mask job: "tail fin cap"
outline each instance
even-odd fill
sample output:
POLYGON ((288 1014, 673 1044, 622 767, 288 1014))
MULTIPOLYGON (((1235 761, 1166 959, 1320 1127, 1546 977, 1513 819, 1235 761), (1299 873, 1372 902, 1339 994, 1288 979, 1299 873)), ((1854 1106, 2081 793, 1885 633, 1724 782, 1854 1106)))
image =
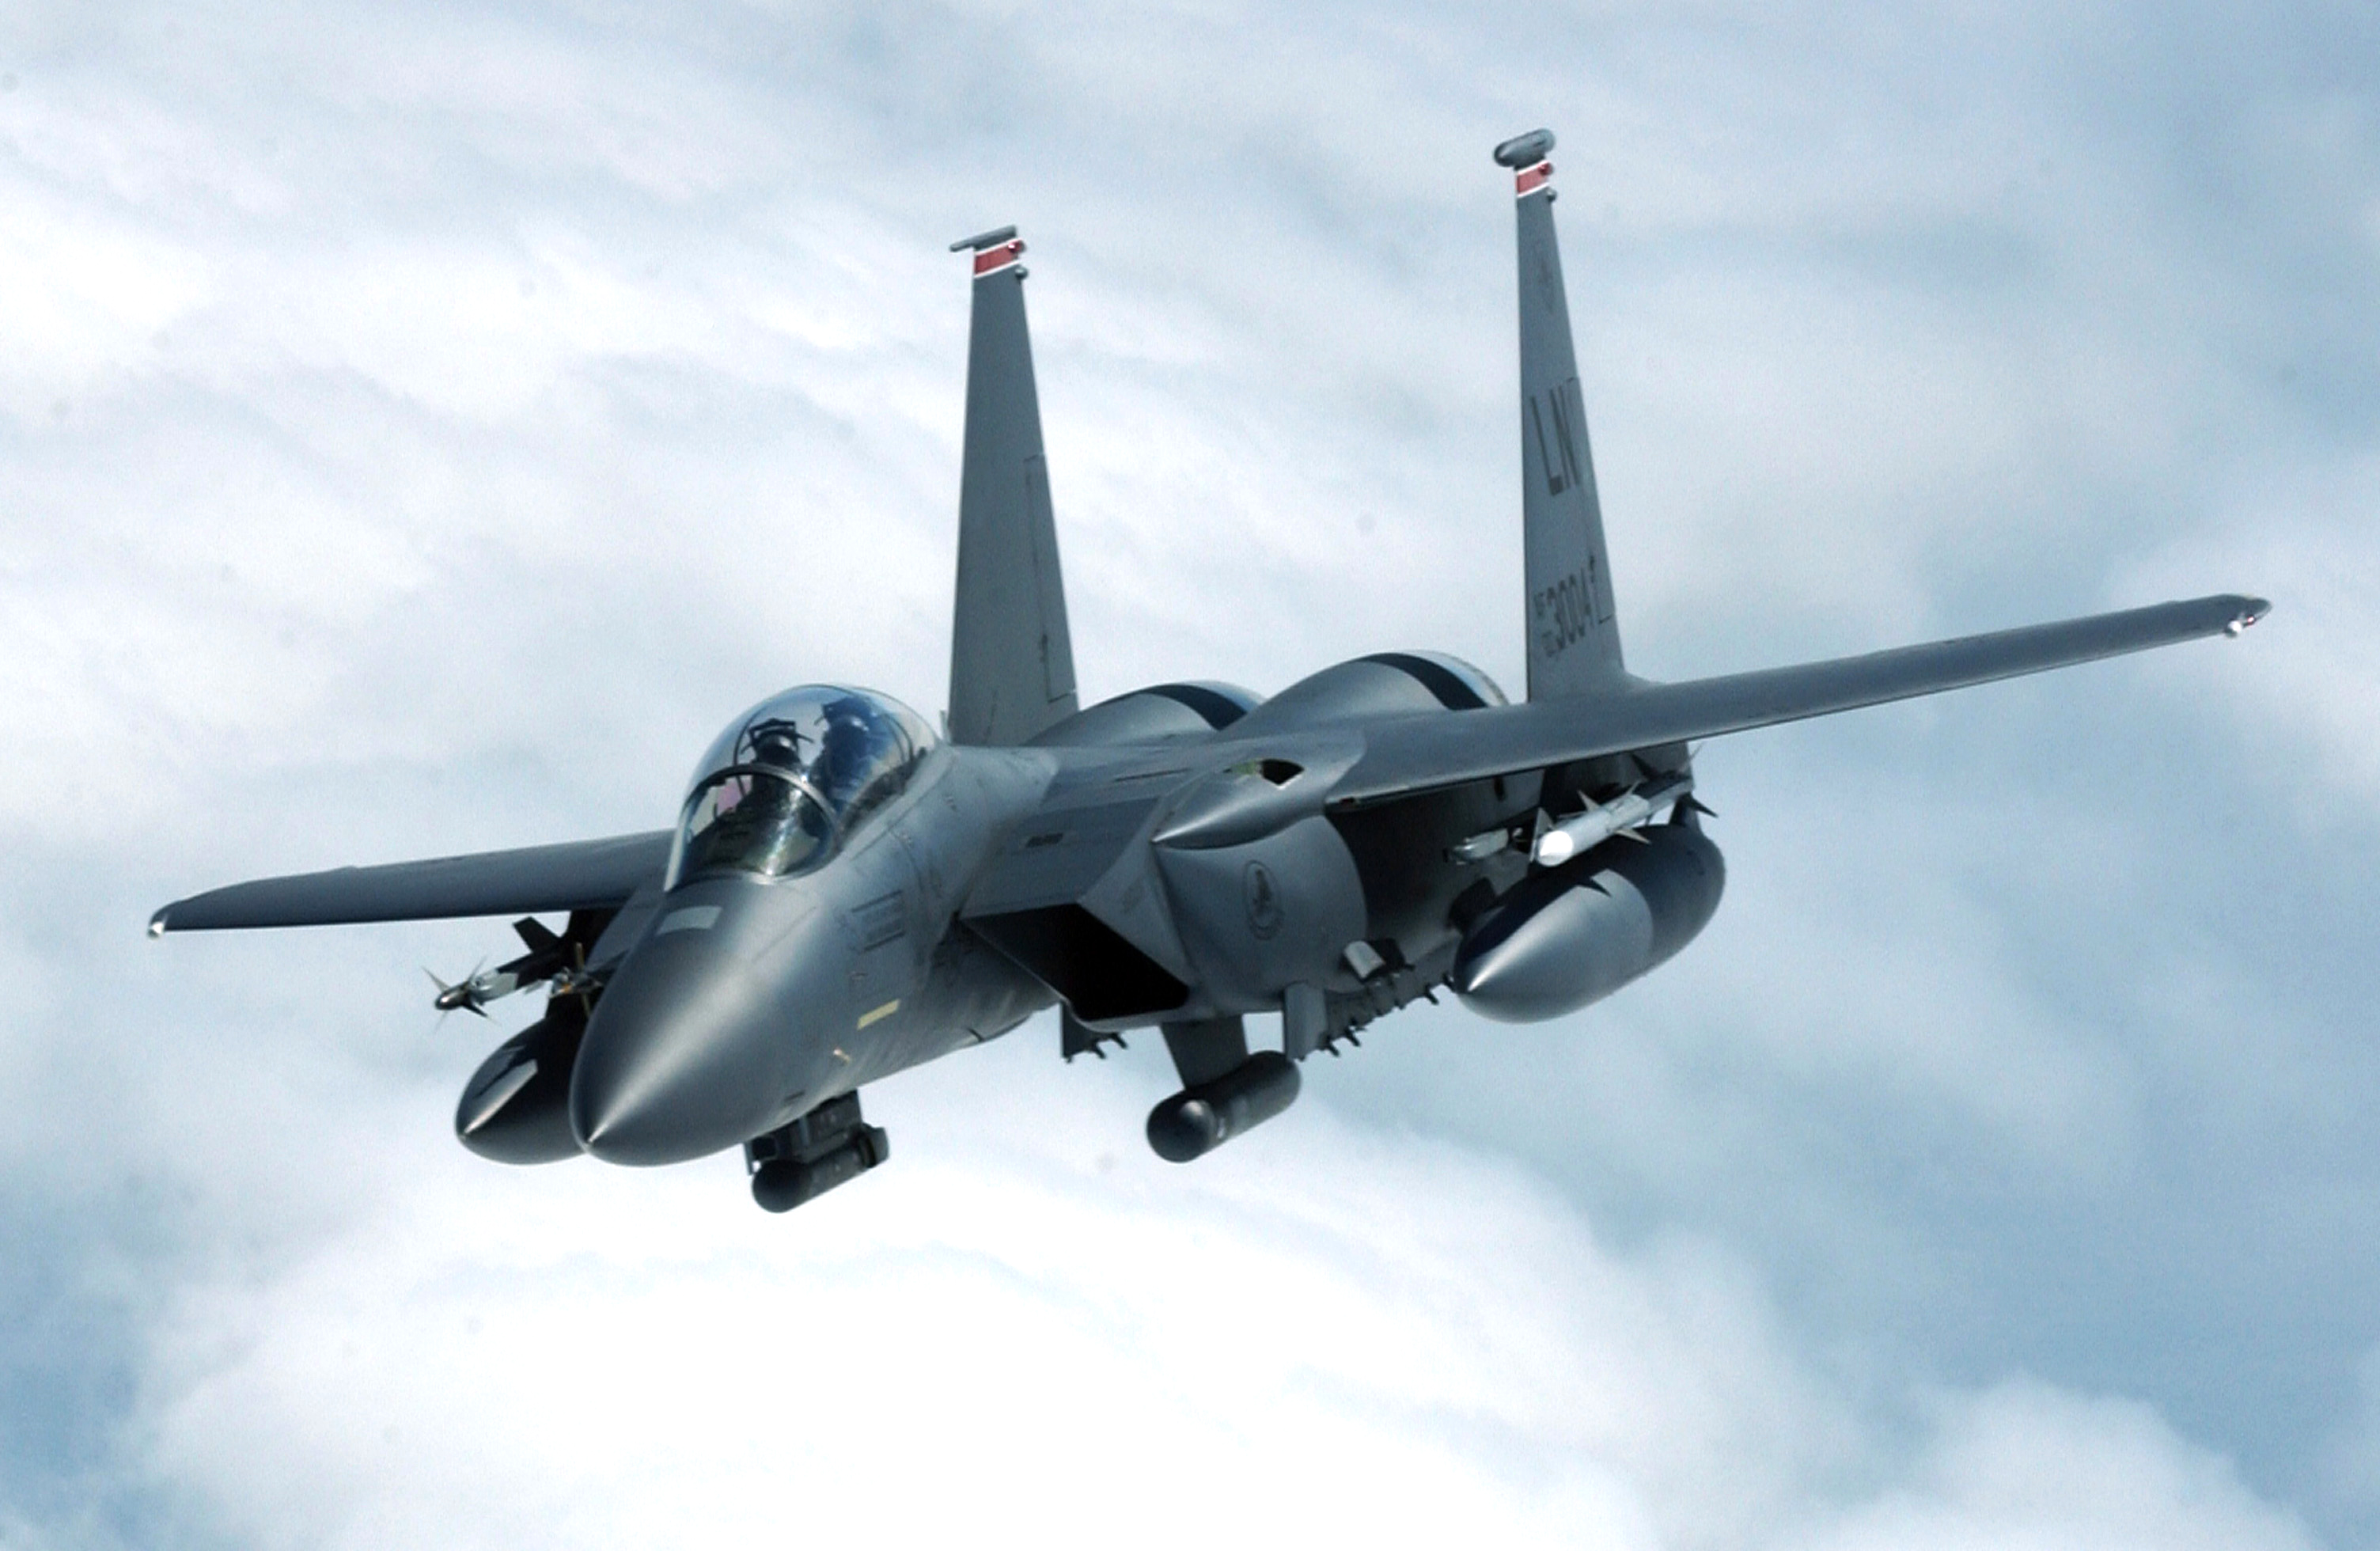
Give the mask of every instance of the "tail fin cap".
POLYGON ((1545 161, 1556 144, 1556 137, 1550 129, 1539 128, 1503 141, 1495 148, 1493 157, 1496 163, 1517 172, 1545 161))

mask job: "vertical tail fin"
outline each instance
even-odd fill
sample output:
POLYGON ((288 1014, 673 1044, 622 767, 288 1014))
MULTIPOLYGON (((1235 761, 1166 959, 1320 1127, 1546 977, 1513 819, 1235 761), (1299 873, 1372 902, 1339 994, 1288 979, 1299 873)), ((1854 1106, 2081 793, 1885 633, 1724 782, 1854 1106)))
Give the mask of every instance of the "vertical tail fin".
POLYGON ((1541 129, 1498 145, 1493 158, 1516 174, 1520 350, 1528 699, 1571 696, 1609 685, 1624 673, 1609 571, 1552 214, 1552 132, 1541 129))
POLYGON ((953 742, 1005 745, 1021 744, 1077 709, 1073 662, 1022 289, 1024 244, 1006 227, 952 244, 952 251, 971 251, 974 271, 948 726, 953 742))

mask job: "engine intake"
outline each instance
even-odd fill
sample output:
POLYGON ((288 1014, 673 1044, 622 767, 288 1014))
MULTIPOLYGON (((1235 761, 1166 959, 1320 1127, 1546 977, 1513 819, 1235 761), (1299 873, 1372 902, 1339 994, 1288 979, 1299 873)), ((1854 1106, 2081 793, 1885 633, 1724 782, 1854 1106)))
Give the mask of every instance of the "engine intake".
POLYGON ((494 1050, 468 1081, 454 1121, 457 1137, 468 1149, 492 1161, 519 1165, 546 1163, 580 1156, 567 1111, 571 1074, 586 1024, 584 1014, 574 1006, 527 1026, 494 1050))

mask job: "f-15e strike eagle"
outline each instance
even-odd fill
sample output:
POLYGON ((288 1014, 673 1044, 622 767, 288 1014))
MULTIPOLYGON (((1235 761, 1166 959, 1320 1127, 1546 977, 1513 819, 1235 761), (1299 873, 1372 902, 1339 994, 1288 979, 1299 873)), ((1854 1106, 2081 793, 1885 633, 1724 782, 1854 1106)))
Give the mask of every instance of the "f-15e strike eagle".
POLYGON ((1665 685, 1625 671, 1552 216, 1552 134, 1540 129, 1495 148, 1516 177, 1526 700, 1513 705, 1482 672, 1442 652, 1381 651, 1325 669, 1267 698, 1220 683, 1165 683, 1079 709, 1023 298, 1024 245, 1008 227, 957 243, 974 269, 953 636, 946 734, 882 694, 832 685, 789 688, 735 719, 700 757, 674 828, 617 838, 246 882, 159 910, 152 932, 516 915, 524 954, 438 992, 439 1006, 467 1009, 541 984, 545 1015, 497 1048, 467 1084, 455 1122, 465 1145, 497 1161, 668 1164, 741 1145, 759 1205, 783 1211, 884 1161, 886 1135, 860 1116, 863 1084, 995 1036, 1056 1003, 1068 1058, 1141 1026, 1160 1027, 1184 1085, 1148 1116, 1148 1140, 1164 1158, 1188 1161, 1284 1109, 1299 1091, 1301 1060, 1442 985, 1487 1017, 1532 1022, 1577 1011, 1670 959, 1712 917, 1725 876, 1694 793, 1692 741, 2240 630, 2269 607, 2253 597, 2219 595, 1821 662, 1665 685), (1278 1013, 1281 1048, 1251 1051, 1245 1019, 1278 1013))

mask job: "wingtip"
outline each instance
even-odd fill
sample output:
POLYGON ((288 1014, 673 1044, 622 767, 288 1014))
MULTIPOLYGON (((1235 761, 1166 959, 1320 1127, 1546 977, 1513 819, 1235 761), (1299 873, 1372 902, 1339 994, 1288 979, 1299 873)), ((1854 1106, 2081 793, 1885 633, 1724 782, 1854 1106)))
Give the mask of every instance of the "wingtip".
POLYGON ((169 917, 173 906, 159 908, 152 915, 148 923, 147 935, 152 939, 162 938, 169 929, 169 917))
POLYGON ((2258 597, 2248 596, 2236 599, 2237 612, 2225 626, 2225 635, 2236 638, 2248 628, 2262 620, 2270 611, 2271 605, 2268 600, 2258 597))

